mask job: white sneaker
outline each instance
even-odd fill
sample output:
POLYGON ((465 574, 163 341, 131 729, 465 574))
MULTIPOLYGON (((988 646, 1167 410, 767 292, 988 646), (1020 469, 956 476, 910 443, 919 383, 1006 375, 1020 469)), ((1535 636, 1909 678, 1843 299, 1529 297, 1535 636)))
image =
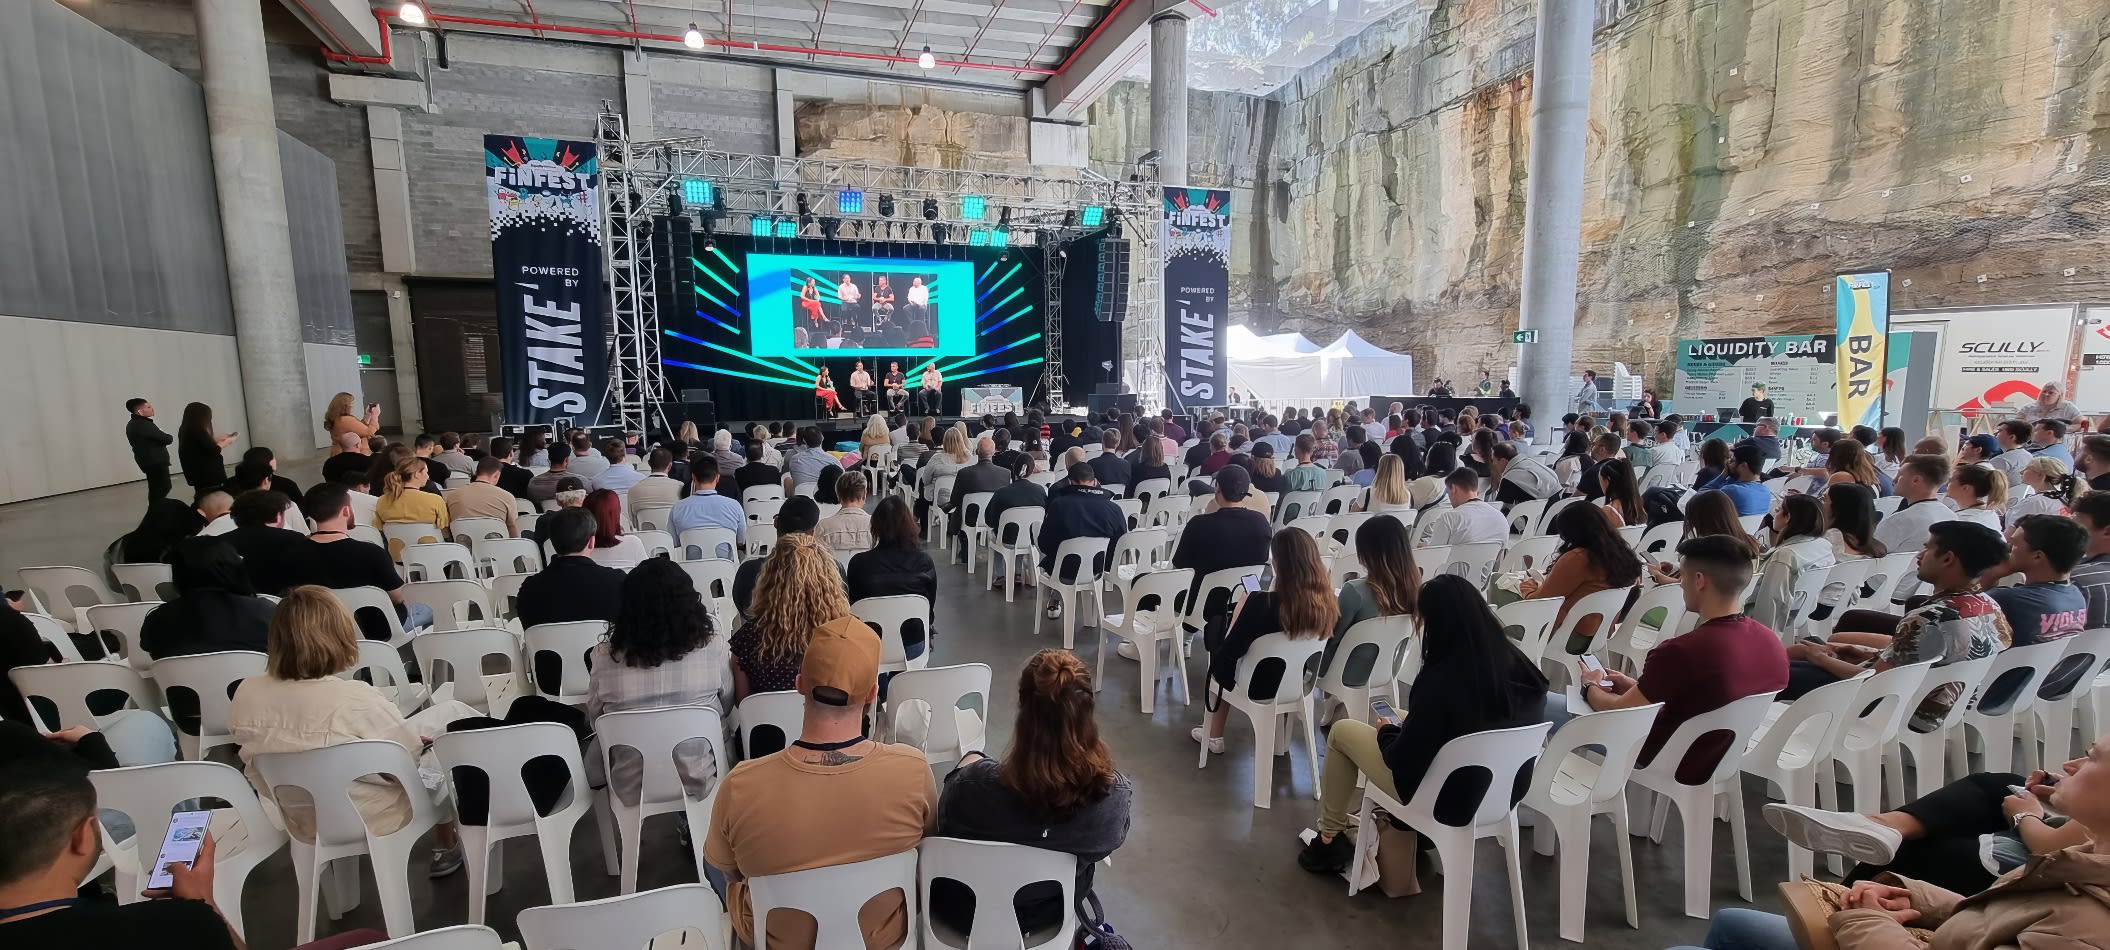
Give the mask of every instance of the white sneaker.
POLYGON ((1197 741, 1205 744, 1211 754, 1222 754, 1225 747, 1223 737, 1205 738, 1205 726, 1195 726, 1190 732, 1190 737, 1197 741))
POLYGON ((1122 640, 1117 645, 1116 650, 1118 655, 1129 660, 1139 660, 1139 652, 1136 646, 1132 641, 1122 640))
POLYGON ((1792 843, 1814 852, 1844 855, 1864 864, 1881 866, 1892 862, 1903 840, 1901 832, 1858 813, 1829 811, 1804 806, 1770 803, 1764 807, 1764 816, 1768 824, 1792 843))
POLYGON ((1061 618, 1063 610, 1061 602, 1057 601, 1048 603, 1045 608, 1045 614, 1046 618, 1052 620, 1061 618))

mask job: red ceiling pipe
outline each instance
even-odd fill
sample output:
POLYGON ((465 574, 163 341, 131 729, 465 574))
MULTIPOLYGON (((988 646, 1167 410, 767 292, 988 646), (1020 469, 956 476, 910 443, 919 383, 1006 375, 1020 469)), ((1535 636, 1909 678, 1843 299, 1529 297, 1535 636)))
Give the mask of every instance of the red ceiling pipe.
POLYGON ((379 26, 380 38, 380 53, 375 56, 367 56, 337 52, 324 46, 321 52, 326 60, 332 62, 372 65, 386 65, 392 63, 391 40, 391 28, 387 14, 379 10, 373 12, 379 26))
MULTIPOLYGON (((431 22, 462 24, 525 31, 548 31, 583 35, 682 44, 681 35, 652 33, 630 30, 575 26, 544 22, 538 24, 504 20, 427 13, 431 22)), ((706 45, 725 48, 837 57, 915 65, 916 57, 768 43, 730 40, 716 37, 705 37, 706 45)), ((935 65, 1015 73, 1027 73, 1039 75, 1056 75, 1056 69, 939 59, 935 65)))

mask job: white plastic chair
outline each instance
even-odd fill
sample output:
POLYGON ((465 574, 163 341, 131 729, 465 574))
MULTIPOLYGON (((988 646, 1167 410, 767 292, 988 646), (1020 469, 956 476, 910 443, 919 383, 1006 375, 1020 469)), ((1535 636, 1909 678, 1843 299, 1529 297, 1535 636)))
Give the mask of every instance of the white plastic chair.
POLYGON ((696 589, 711 607, 719 622, 731 630, 736 612, 731 594, 737 576, 738 564, 733 560, 714 558, 676 561, 689 574, 696 589))
POLYGON ((98 717, 91 711, 91 705, 101 705, 113 692, 130 701, 130 708, 146 711, 160 717, 159 705, 141 674, 123 663, 96 661, 70 661, 60 663, 18 667, 8 671, 9 678, 21 695, 42 732, 56 732, 75 725, 99 729, 98 717), (55 718, 40 711, 36 699, 51 703, 55 718))
POLYGON ((1719 811, 1728 817, 1737 872, 1739 895, 1747 902, 1752 899, 1749 853, 1740 774, 1741 763, 1752 734, 1760 727, 1776 693, 1770 692, 1750 695, 1680 724, 1647 766, 1637 767, 1631 783, 1658 795, 1651 827, 1651 838, 1660 844, 1670 808, 1674 804, 1683 824, 1686 915, 1703 919, 1708 916, 1712 882, 1713 824, 1718 813, 1717 796, 1726 796, 1727 807, 1719 811), (1710 733, 1729 732, 1730 742, 1711 774, 1702 784, 1688 785, 1677 778, 1678 768, 1696 742, 1710 733))
POLYGON ((531 572, 517 573, 501 573, 488 578, 488 594, 493 612, 499 618, 506 621, 517 620, 520 592, 526 580, 535 575, 531 572))
POLYGON ((332 589, 331 593, 354 615, 364 637, 370 625, 368 620, 377 620, 383 624, 389 635, 386 642, 391 646, 399 648, 409 643, 414 635, 429 628, 420 628, 414 632, 405 628, 392 600, 387 593, 374 586, 363 586, 358 588, 332 589))
POLYGON ((681 706, 605 713, 594 722, 605 775, 614 776, 613 749, 630 748, 640 757, 642 768, 635 803, 626 803, 612 786, 603 797, 614 816, 619 848, 621 890, 625 894, 635 892, 645 818, 681 811, 691 829, 698 877, 704 875, 704 834, 697 833, 709 827, 718 788, 732 768, 723 723, 717 711, 707 706, 681 706), (705 741, 715 762, 716 777, 711 788, 699 797, 692 797, 679 769, 682 745, 696 741, 705 741))
POLYGON ((991 526, 986 519, 986 510, 995 492, 977 492, 964 495, 959 500, 960 515, 965 547, 965 554, 968 574, 973 575, 976 571, 979 549, 988 542, 991 526))
POLYGON ((738 535, 733 529, 720 526, 705 526, 685 529, 678 538, 680 560, 736 559, 740 553, 738 535))
POLYGON ((1675 584, 1645 587, 1608 638, 1599 637, 1600 652, 1605 654, 1608 665, 1617 660, 1627 671, 1638 674, 1648 653, 1659 644, 1678 635, 1689 613, 1684 606, 1682 587, 1675 584), (1649 616, 1661 610, 1659 619, 1652 623, 1648 620, 1649 616))
POLYGON ((786 690, 751 694, 738 704, 737 715, 744 759, 754 759, 786 748, 800 736, 803 727, 804 697, 796 691, 786 690), (758 739, 768 740, 758 743, 758 739))
POLYGON ((1184 658, 1183 620, 1188 589, 1193 582, 1193 569, 1150 570, 1132 576, 1121 589, 1123 611, 1101 617, 1096 665, 1093 682, 1095 691, 1103 688, 1109 639, 1123 640, 1136 644, 1141 675, 1139 685, 1141 712, 1152 715, 1158 682, 1171 680, 1177 683, 1177 698, 1184 705, 1189 699, 1184 658), (1144 604, 1153 604, 1155 624, 1147 632, 1136 625, 1144 604), (1158 644, 1167 644, 1166 659, 1160 660, 1158 644))
POLYGON ((945 879, 969 888, 974 893, 974 914, 968 934, 956 933, 926 912, 921 938, 925 950, 973 950, 1000 946, 1020 950, 1066 950, 1074 944, 1079 924, 1074 891, 1078 870, 1077 856, 1015 844, 927 836, 919 846, 919 890, 927 906, 934 880, 945 879), (1031 934, 1020 932, 1014 901, 1026 887, 1050 882, 1060 887, 1056 900, 1063 909, 1062 920, 1049 931, 1031 934))
POLYGON ((1597 712, 1584 711, 1555 731, 1534 769, 1532 784, 1521 804, 1545 817, 1534 824, 1534 847, 1540 855, 1552 854, 1557 842, 1560 868, 1559 925, 1562 940, 1583 941, 1593 817, 1605 814, 1613 827, 1628 925, 1639 928, 1636 888, 1625 789, 1643 744, 1662 707, 1661 703, 1597 712), (1598 755, 1585 754, 1592 747, 1602 751, 1598 755))
POLYGON ((1493 576, 1504 545, 1499 541, 1453 545, 1446 548, 1430 547, 1417 551, 1417 561, 1423 568, 1425 577, 1440 574, 1449 574, 1463 577, 1476 588, 1484 590, 1493 576))
POLYGON ((98 645, 107 649, 108 641, 100 635, 107 634, 117 641, 119 657, 144 674, 151 665, 154 659, 140 647, 141 634, 146 616, 162 605, 159 601, 89 605, 78 609, 83 634, 96 634, 98 645))
POLYGON ((404 747, 388 740, 361 740, 300 752, 257 755, 252 761, 275 800, 287 786, 305 790, 313 800, 316 841, 307 843, 293 837, 291 845, 300 903, 297 913, 296 943, 314 940, 316 903, 324 873, 332 862, 368 854, 382 905, 386 931, 393 937, 407 936, 416 930, 408 884, 408 860, 418 840, 438 822, 440 813, 419 777, 415 761, 404 747), (372 774, 392 778, 410 804, 411 813, 402 828, 382 835, 369 828, 347 793, 352 784, 372 774))
POLYGON ((1533 499, 1514 504, 1508 513, 1509 530, 1511 534, 1528 538, 1536 535, 1538 527, 1544 519, 1549 501, 1545 499, 1533 499))
POLYGON ((385 549, 387 545, 387 540, 378 529, 369 524, 360 523, 351 525, 345 531, 350 538, 372 544, 385 549))
MULTIPOLYGON (((1220 602, 1220 611, 1227 615, 1242 595, 1242 577, 1265 574, 1267 564, 1256 564, 1223 568, 1203 576, 1194 595, 1187 603, 1183 623, 1187 630, 1198 633, 1204 628, 1211 602, 1219 592, 1224 595, 1220 602)), ((1188 640, 1183 635, 1181 648, 1185 650, 1188 640)))
POLYGON ((932 606, 926 598, 916 593, 862 598, 851 604, 851 614, 871 628, 883 644, 879 671, 883 673, 925 668, 929 665, 932 606), (911 623, 920 629, 923 650, 913 659, 907 658, 906 641, 911 623))
POLYGON ((447 530, 450 539, 455 543, 473 549, 479 541, 490 539, 505 539, 511 537, 503 520, 491 517, 465 517, 451 520, 447 530))
POLYGON ((1004 586, 1006 604, 1014 602, 1016 585, 1008 579, 1031 575, 1027 573, 1038 559, 1037 537, 1045 518, 1046 508, 1035 506, 1009 509, 1003 512, 991 537, 992 578, 1001 576, 1007 579, 1004 586), (1002 569, 1000 575, 995 569, 999 565, 1002 569))
POLYGON ((380 526, 385 548, 400 561, 401 553, 404 548, 420 544, 443 542, 446 537, 445 532, 434 524, 406 522, 384 523, 380 526))
MULTIPOLYGON (((1233 688, 1222 692, 1220 701, 1251 719, 1255 736, 1254 807, 1270 808, 1274 755, 1288 753, 1288 732, 1281 732, 1284 717, 1301 717, 1315 794, 1319 776, 1317 756, 1315 706, 1308 674, 1314 673, 1325 639, 1293 639, 1278 631, 1256 638, 1238 664, 1233 688), (1262 670, 1280 675, 1272 693, 1256 696, 1257 679, 1262 670)), ((1210 756, 1209 743, 1201 743, 1197 768, 1205 768, 1210 756)))
POLYGON ((1658 525, 1645 531, 1640 542, 1633 547, 1646 563, 1653 564, 1673 559, 1686 527, 1682 520, 1658 525))
POLYGON ((424 680, 435 702, 450 700, 462 702, 488 715, 502 718, 512 700, 530 691, 521 656, 521 638, 501 627, 478 627, 437 632, 415 639, 411 646, 424 680), (484 674, 485 660, 493 655, 504 658, 507 671, 501 674, 484 674), (440 674, 443 663, 448 675, 440 674))
POLYGON ((1881 562, 1876 558, 1850 558, 1836 562, 1826 575, 1823 585, 1802 621, 1801 632, 1807 635, 1828 640, 1845 609, 1881 562))
POLYGON ((1302 517, 1322 512, 1324 493, 1320 491, 1286 492, 1277 504, 1275 524, 1279 529, 1302 517))
POLYGON ((875 897, 897 889, 902 895, 908 935, 920 933, 917 871, 918 855, 912 850, 898 854, 859 862, 773 875, 759 875, 748 879, 753 922, 753 947, 768 947, 768 922, 770 911, 780 908, 803 911, 816 921, 816 947, 841 948, 863 946, 863 936, 858 917, 861 907, 875 897))
POLYGON ((671 520, 672 506, 653 506, 634 510, 632 516, 638 530, 653 530, 668 531, 671 520))
POLYGON ((524 656, 530 681, 538 696, 575 706, 585 704, 588 687, 588 656, 596 645, 606 637, 609 623, 597 620, 550 623, 531 626, 524 631, 524 656), (557 672, 560 682, 555 684, 545 682, 540 670, 547 658, 553 658, 558 665, 557 672))
POLYGON ((743 502, 743 511, 750 529, 758 525, 773 525, 774 520, 783 507, 784 499, 754 500, 743 502))
POLYGON ((674 541, 666 531, 657 529, 641 528, 628 532, 630 536, 637 538, 644 550, 646 558, 667 555, 671 560, 676 552, 674 541))
POLYGON ((1537 568, 1543 573, 1549 568, 1561 541, 1558 536, 1525 536, 1513 540, 1504 551, 1498 570, 1505 573, 1522 571, 1531 568, 1537 568))
POLYGON ((1917 589, 1921 582, 1917 579, 1916 564, 1918 553, 1916 549, 1911 551, 1893 552, 1880 559, 1866 576, 1860 589, 1846 604, 1843 610, 1866 608, 1890 611, 1894 602, 1902 602, 1904 596, 1917 589))
MULTIPOLYGON (((2067 644, 2063 639, 2006 649, 1994 655, 1994 661, 1959 728, 1949 733, 1949 748, 1955 762, 1969 769, 1968 741, 1974 733, 1983 743, 1983 768, 1977 771, 2009 772, 2014 770, 2013 746, 2018 739, 2025 741, 2026 755, 2035 758, 2033 709, 2044 681, 2065 654, 2067 644), (2003 693, 1993 705, 1987 705, 1988 694, 1998 689, 2003 693)), ((2041 763, 2022 762, 2022 772, 2027 772, 2041 763)))
POLYGON ((172 691, 182 690, 193 696, 199 719, 198 730, 195 734, 178 727, 176 735, 183 758, 198 761, 211 749, 235 742, 228 731, 227 716, 233 694, 245 678, 266 674, 267 654, 251 651, 222 651, 161 659, 152 664, 152 678, 168 699, 173 700, 172 691))
POLYGON ((1168 478, 1149 478, 1137 482, 1134 489, 1134 497, 1143 503, 1146 509, 1152 506, 1158 498, 1168 495, 1172 489, 1172 481, 1168 478))
POLYGON ((766 557, 775 547, 778 535, 775 526, 769 523, 752 525, 747 527, 744 560, 754 560, 766 557))
POLYGON ((464 924, 421 932, 404 937, 367 945, 365 950, 503 950, 509 945, 504 943, 496 931, 479 924, 464 924))
MULTIPOLYGON (((693 931, 701 937, 701 950, 731 950, 730 919, 721 900, 707 883, 686 883, 634 894, 578 903, 526 908, 518 914, 518 924, 526 950, 648 950, 662 934, 693 931)), ((686 939, 677 942, 686 947, 686 939)))
POLYGON ((237 935, 243 933, 242 894, 252 871, 286 844, 287 836, 267 814, 252 786, 237 768, 217 762, 182 761, 111 769, 99 769, 88 773, 97 793, 97 807, 122 813, 133 823, 133 837, 119 842, 102 826, 101 838, 117 872, 115 893, 120 905, 144 900, 140 894, 177 806, 195 799, 217 799, 226 802, 226 809, 215 809, 214 899, 223 916, 237 935))
POLYGON ((885 732, 888 741, 915 744, 934 766, 950 765, 968 752, 982 750, 986 736, 992 673, 988 664, 972 663, 910 670, 895 676, 889 684, 884 714, 885 732), (960 709, 961 701, 978 697, 978 708, 960 709), (920 733, 910 725, 918 715, 926 724, 920 733))
MULTIPOLYGON (((2054 770, 2063 762, 2074 755, 2075 741, 2073 733, 2079 705, 2086 702, 2096 676, 2110 658, 2110 627, 2084 631, 2062 639, 2068 648, 2052 672, 2064 679, 2078 677, 2066 691, 2058 695, 2047 695, 2054 685, 2049 673, 2034 706, 2030 733, 2042 742, 2042 752, 2038 759, 2044 769, 2054 770)), ((2080 737, 2080 748, 2084 751, 2097 735, 2092 732, 2080 737)))
POLYGON ((1162 528, 1146 528, 1126 532, 1114 541, 1110 562, 1104 576, 1105 585, 1124 597, 1127 585, 1137 576, 1169 561, 1172 545, 1169 532, 1162 528))
MULTIPOLYGON (((1064 607, 1060 617, 1064 650, 1074 650, 1078 616, 1089 599, 1094 624, 1103 623, 1104 606, 1101 595, 1105 573, 1109 565, 1112 539, 1100 537, 1077 537, 1060 542, 1052 558, 1050 571, 1036 568, 1034 573, 1036 584, 1060 598, 1064 607), (1072 572, 1072 581, 1065 582, 1061 578, 1065 572, 1072 572)), ((1036 622, 1036 634, 1040 625, 1036 622)))
MULTIPOLYGON (((1971 660, 1943 663, 1930 667, 1906 707, 1907 724, 1898 731, 1895 743, 1884 751, 1886 790, 1890 802, 1899 804, 1930 794, 1948 781, 1952 770, 1948 752, 1949 735, 1960 731, 1972 697, 1987 676, 1998 654, 1971 660), (1911 716, 1938 690, 1953 690, 1955 698, 1936 727, 1923 732, 1910 725, 1911 716), (1908 758, 1916 772, 1915 792, 1908 798, 1904 788, 1904 765, 1908 758)), ((1965 760, 1959 760, 1953 764, 1961 768, 1965 760)))
MULTIPOLYGON (((1762 779, 1781 790, 1783 800, 1788 804, 1815 807, 1819 800, 1821 777, 1843 731, 1858 707, 1857 701, 1873 672, 1865 671, 1855 676, 1819 687, 1793 701, 1772 703, 1762 724, 1749 741, 1740 769, 1745 773, 1762 779)), ((1814 874, 1814 858, 1811 852, 1790 843, 1788 857, 1790 879, 1814 874)))
POLYGON ((523 538, 501 538, 478 539, 471 546, 480 573, 487 578, 516 573, 532 574, 545 566, 541 548, 533 541, 523 538))
POLYGON ((1321 698, 1338 698, 1352 718, 1369 721, 1371 714, 1369 703, 1373 692, 1382 688, 1388 695, 1392 692, 1390 684, 1405 675, 1411 677, 1410 666, 1418 661, 1412 642, 1417 623, 1412 616, 1401 615, 1369 618, 1356 623, 1338 637, 1332 656, 1321 672, 1318 682, 1321 698))
POLYGON ((1509 800, 1515 777, 1528 769, 1539 754, 1551 725, 1541 724, 1469 734, 1446 742, 1426 771, 1410 802, 1402 803, 1373 784, 1367 784, 1359 813, 1355 860, 1350 863, 1349 890, 1351 897, 1370 882, 1361 878, 1366 864, 1372 861, 1379 837, 1375 814, 1377 807, 1416 830, 1435 846, 1445 879, 1441 945, 1444 950, 1463 950, 1467 946, 1475 844, 1482 837, 1496 837, 1505 853, 1517 934, 1516 947, 1528 947, 1515 805, 1509 800), (1453 772, 1484 769, 1494 775, 1467 825, 1455 826, 1440 822, 1434 814, 1438 793, 1453 772))
POLYGON ((431 610, 434 618, 430 631, 444 631, 496 623, 496 612, 491 602, 489 589, 480 581, 474 579, 416 580, 401 588, 405 604, 424 604, 431 610))
POLYGON ((55 618, 41 613, 32 612, 23 614, 30 622, 37 635, 48 645, 61 661, 78 662, 84 660, 77 647, 71 638, 69 627, 55 618))
POLYGON ((753 486, 742 491, 740 498, 743 508, 748 502, 771 501, 783 501, 787 497, 780 482, 753 486))
POLYGON ((1586 595, 1571 606, 1552 631, 1545 644, 1541 663, 1554 687, 1558 688, 1574 682, 1577 675, 1576 664, 1579 654, 1568 651, 1569 640, 1576 635, 1582 622, 1587 619, 1596 618, 1596 633, 1589 638, 1587 653, 1597 656, 1606 653, 1605 645, 1616 630, 1616 620, 1633 588, 1620 587, 1605 589, 1586 595))
POLYGON ((587 784, 576 735, 567 726, 549 722, 527 723, 445 733, 433 739, 433 750, 453 781, 464 769, 483 773, 489 792, 486 824, 460 823, 459 828, 467 875, 470 924, 484 924, 487 894, 503 886, 504 870, 492 875, 492 854, 505 839, 533 835, 540 849, 551 903, 570 903, 574 898, 570 843, 578 821, 589 811, 593 796, 587 784), (567 770, 567 788, 546 817, 537 812, 521 774, 528 761, 547 758, 559 760, 567 770))
POLYGON ((89 632, 78 627, 82 619, 76 609, 88 605, 121 603, 125 600, 109 587, 98 573, 82 567, 60 565, 23 567, 17 572, 22 583, 44 606, 46 614, 75 627, 78 632, 89 632))
POLYGON ((133 602, 165 601, 175 596, 171 566, 165 563, 151 562, 147 563, 120 563, 111 565, 111 571, 116 577, 122 590, 118 591, 121 596, 133 602))
POLYGON ((1350 506, 1359 501, 1364 490, 1361 486, 1350 483, 1332 486, 1322 493, 1322 510, 1329 515, 1336 515, 1348 512, 1350 506))
POLYGON ((365 680, 389 697, 406 717, 422 708, 429 697, 425 684, 411 681, 400 652, 382 642, 360 638, 357 643, 357 656, 352 665, 336 674, 341 679, 359 679, 364 674, 365 680))

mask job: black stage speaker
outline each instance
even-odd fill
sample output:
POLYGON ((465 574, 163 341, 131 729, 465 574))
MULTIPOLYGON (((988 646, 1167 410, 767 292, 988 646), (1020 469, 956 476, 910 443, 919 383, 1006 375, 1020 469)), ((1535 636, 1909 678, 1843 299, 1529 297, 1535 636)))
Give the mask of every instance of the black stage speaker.
POLYGON ((693 223, 684 215, 657 217, 652 222, 651 247, 654 287, 659 313, 664 317, 687 317, 697 311, 697 295, 693 286, 690 259, 694 254, 693 223))
POLYGON ((1125 239, 1110 237, 1102 240, 1099 249, 1098 281, 1095 297, 1095 312, 1100 322, 1121 322, 1125 316, 1129 278, 1129 260, 1130 242, 1125 239))
POLYGON ((1087 397, 1088 408, 1094 417, 1103 417, 1109 410, 1117 412, 1138 412, 1137 394, 1127 391, 1126 385, 1115 383, 1101 385, 1087 397))
POLYGON ((713 401, 710 389, 706 388, 689 388, 680 391, 681 401, 685 403, 708 403, 713 401))

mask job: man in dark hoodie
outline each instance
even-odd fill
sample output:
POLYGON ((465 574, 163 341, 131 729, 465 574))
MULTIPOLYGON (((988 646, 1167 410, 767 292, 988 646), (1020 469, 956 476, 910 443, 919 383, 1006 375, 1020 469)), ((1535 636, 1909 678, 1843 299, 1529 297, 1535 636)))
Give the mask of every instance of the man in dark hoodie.
MULTIPOLYGON (((1110 492, 1097 486, 1096 476, 1090 464, 1078 463, 1069 467, 1067 481, 1053 489, 1048 497, 1046 514, 1038 540, 1042 571, 1053 571, 1056 551, 1067 540, 1086 537, 1117 539, 1127 530, 1127 521, 1110 492)), ((1051 598, 1046 608, 1047 618, 1054 619, 1061 617, 1062 601, 1059 595, 1051 598)), ((1066 582, 1074 579, 1077 566, 1073 563, 1061 578, 1066 582)), ((1094 559, 1093 570, 1103 570, 1107 564, 1103 555, 1094 559)))

